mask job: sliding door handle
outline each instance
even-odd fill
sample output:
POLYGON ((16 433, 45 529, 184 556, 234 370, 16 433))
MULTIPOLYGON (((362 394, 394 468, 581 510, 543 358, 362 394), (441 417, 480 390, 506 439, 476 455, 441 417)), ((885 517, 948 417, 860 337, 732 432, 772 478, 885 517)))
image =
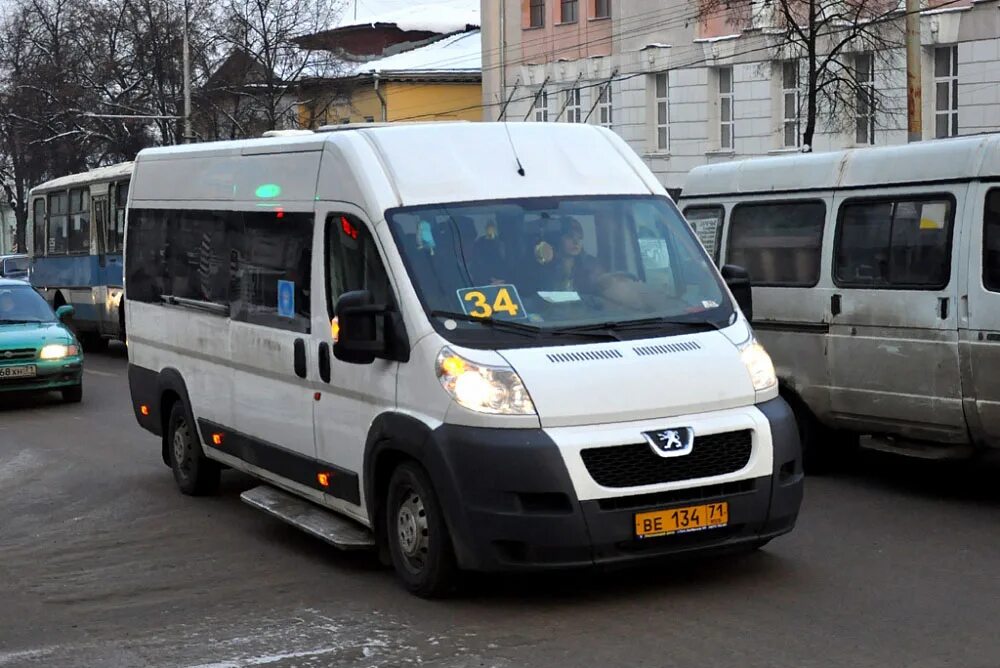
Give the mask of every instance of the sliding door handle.
POLYGON ((331 379, 331 365, 330 348, 329 344, 325 342, 320 342, 319 347, 318 364, 320 377, 323 382, 329 383, 331 379))
POLYGON ((307 374, 306 351, 305 343, 304 339, 296 339, 294 345, 294 370, 296 375, 300 378, 306 378, 307 374))
POLYGON ((831 314, 835 316, 839 315, 842 311, 841 295, 837 294, 831 296, 831 314))

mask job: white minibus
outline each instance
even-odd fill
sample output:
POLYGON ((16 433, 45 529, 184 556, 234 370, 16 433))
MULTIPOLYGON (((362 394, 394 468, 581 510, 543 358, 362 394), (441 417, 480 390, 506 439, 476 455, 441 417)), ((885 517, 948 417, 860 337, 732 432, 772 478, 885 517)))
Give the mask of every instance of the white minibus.
POLYGON ((128 205, 126 279, 130 392, 139 424, 162 438, 162 455, 184 494, 215 492, 223 466, 250 474, 265 483, 242 494, 245 501, 343 548, 377 548, 409 590, 428 597, 449 591, 459 571, 510 571, 608 565, 694 552, 751 550, 794 528, 804 480, 794 415, 779 394, 772 365, 735 301, 750 297, 744 273, 734 266, 719 272, 661 186, 623 141, 609 131, 588 125, 439 123, 338 128, 313 134, 143 150, 137 158, 128 205))

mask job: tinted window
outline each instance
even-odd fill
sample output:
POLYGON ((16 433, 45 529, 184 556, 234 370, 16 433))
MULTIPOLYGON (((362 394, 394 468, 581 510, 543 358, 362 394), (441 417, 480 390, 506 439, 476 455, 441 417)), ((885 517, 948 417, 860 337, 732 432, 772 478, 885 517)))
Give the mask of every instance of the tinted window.
POLYGON ((786 202, 782 203, 738 204, 731 215, 728 254, 728 262, 742 266, 748 270, 753 284, 767 286, 813 287, 819 281, 822 237, 826 211, 823 202, 786 202))
POLYGON ((69 192, 69 206, 68 253, 88 253, 90 249, 90 214, 89 210, 90 198, 88 189, 74 189, 69 192))
POLYGON ((164 294, 179 298, 212 303, 228 307, 230 274, 227 230, 227 220, 233 215, 223 212, 201 211, 171 211, 166 213, 167 231, 166 245, 167 275, 164 294))
POLYGON ((34 200, 33 217, 33 239, 34 255, 41 256, 45 254, 46 245, 45 238, 46 221, 45 216, 45 200, 41 198, 34 200))
POLYGON ((109 253, 120 253, 124 245, 125 223, 126 206, 128 193, 129 183, 124 183, 114 186, 115 202, 111 208, 110 223, 108 227, 107 249, 109 253))
POLYGON ((984 225, 984 253, 983 257, 984 263, 983 282, 987 289, 996 292, 1000 292, 1000 189, 993 189, 987 195, 984 225))
POLYGON ((20 257, 18 258, 8 258, 3 261, 3 270, 0 274, 7 276, 22 275, 28 273, 29 263, 28 258, 24 257, 20 257))
POLYGON ((130 225, 126 258, 126 291, 128 300, 158 303, 165 292, 165 283, 167 275, 166 254, 166 212, 154 210, 131 210, 130 215, 130 225))
POLYGON ((704 207, 689 207, 684 210, 684 215, 707 251, 717 263, 719 256, 719 242, 721 238, 722 223, 724 215, 724 209, 720 206, 708 206, 704 207))
POLYGON ((47 254, 66 254, 68 246, 68 196, 66 192, 53 193, 48 196, 48 221, 47 254))
POLYGON ((327 277, 330 287, 329 293, 330 297, 329 311, 332 318, 337 299, 344 293, 359 290, 370 290, 376 304, 392 304, 390 284, 376 245, 366 225, 358 219, 349 215, 331 214, 327 222, 327 277))
POLYGON ((835 262, 835 277, 839 285, 866 288, 881 287, 928 289, 946 287, 950 277, 950 242, 954 208, 951 200, 942 198, 849 201, 841 206, 835 262))
POLYGON ((239 252, 237 285, 239 294, 234 295, 233 318, 251 323, 306 333, 310 331, 310 273, 314 215, 306 213, 268 212, 242 213, 242 228, 235 246, 239 252))

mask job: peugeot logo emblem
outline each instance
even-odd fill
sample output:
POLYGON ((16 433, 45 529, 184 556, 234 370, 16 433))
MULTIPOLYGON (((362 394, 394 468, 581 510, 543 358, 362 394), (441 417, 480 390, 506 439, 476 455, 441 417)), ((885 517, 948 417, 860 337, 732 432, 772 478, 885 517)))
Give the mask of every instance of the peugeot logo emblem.
POLYGON ((644 437, 655 454, 662 457, 677 457, 689 454, 693 448, 694 432, 689 426, 680 428, 666 429, 642 433, 644 437))

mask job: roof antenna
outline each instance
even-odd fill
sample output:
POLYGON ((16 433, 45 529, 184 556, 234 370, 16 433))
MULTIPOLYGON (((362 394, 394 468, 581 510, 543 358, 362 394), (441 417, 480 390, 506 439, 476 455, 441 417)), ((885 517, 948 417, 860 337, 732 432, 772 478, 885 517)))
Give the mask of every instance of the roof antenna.
POLYGON ((509 129, 508 123, 505 119, 504 126, 512 151, 514 155, 517 166, 517 172, 521 177, 525 176, 525 171, 520 161, 509 129))

